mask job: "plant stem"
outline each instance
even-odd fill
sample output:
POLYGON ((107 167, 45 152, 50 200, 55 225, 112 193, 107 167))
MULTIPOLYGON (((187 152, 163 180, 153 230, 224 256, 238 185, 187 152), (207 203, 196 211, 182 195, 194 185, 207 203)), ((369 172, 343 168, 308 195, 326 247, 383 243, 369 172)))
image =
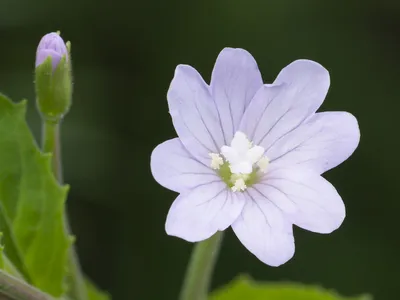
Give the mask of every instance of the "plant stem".
POLYGON ((62 166, 60 146, 60 122, 50 121, 44 121, 43 125, 42 140, 43 143, 42 148, 44 152, 53 154, 53 161, 52 163, 54 174, 60 184, 63 184, 62 166))
MULTIPOLYGON (((53 171, 59 183, 63 185, 62 163, 61 150, 60 127, 61 121, 57 122, 53 121, 43 120, 42 143, 43 143, 42 147, 44 152, 53 153, 53 171)), ((68 254, 68 267, 69 275, 67 279, 68 281, 68 295, 75 300, 87 300, 87 294, 82 271, 80 267, 79 260, 73 245, 71 245, 68 254)), ((67 232, 71 234, 70 226, 66 212, 64 215, 64 225, 67 232)))
POLYGON ((210 285, 212 275, 222 240, 223 234, 222 232, 216 232, 213 236, 206 240, 198 243, 195 245, 190 260, 180 295, 180 300, 206 300, 208 296, 209 285, 210 285))
POLYGON ((31 286, 20 280, 12 276, 1 270, 0 271, 0 300, 51 300, 52 298, 48 295, 31 286))

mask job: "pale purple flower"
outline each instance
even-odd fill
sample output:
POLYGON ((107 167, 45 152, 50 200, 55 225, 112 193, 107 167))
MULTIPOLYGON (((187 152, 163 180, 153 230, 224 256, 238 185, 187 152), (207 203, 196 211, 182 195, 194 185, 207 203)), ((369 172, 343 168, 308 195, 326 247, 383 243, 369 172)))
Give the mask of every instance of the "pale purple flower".
POLYGON ((57 67, 62 57, 65 55, 68 60, 68 51, 66 45, 63 40, 58 33, 53 32, 45 35, 41 40, 38 46, 36 54, 36 60, 35 65, 36 67, 43 63, 49 56, 52 58, 52 63, 53 71, 57 67))
POLYGON ((168 234, 193 242, 201 241, 230 226, 244 246, 263 262, 272 266, 278 266, 288 261, 294 254, 295 248, 292 228, 293 224, 307 230, 319 233, 330 233, 339 227, 345 218, 345 206, 337 191, 321 174, 345 161, 358 146, 360 135, 356 118, 347 112, 316 112, 324 100, 330 84, 329 72, 319 64, 308 60, 298 60, 285 67, 279 74, 273 84, 264 84, 254 58, 246 50, 226 48, 218 56, 211 78, 211 84, 207 85, 195 69, 187 65, 178 65, 167 95, 170 113, 179 138, 169 140, 157 146, 151 156, 151 167, 154 178, 163 186, 180 194, 170 208, 165 227, 168 234))

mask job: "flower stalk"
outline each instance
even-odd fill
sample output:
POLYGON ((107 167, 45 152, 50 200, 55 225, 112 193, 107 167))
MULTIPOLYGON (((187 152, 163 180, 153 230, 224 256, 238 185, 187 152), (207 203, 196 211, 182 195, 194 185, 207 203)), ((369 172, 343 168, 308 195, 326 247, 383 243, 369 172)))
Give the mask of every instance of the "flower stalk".
POLYGON ((43 143, 42 147, 43 151, 49 153, 53 153, 53 164, 52 162, 53 171, 59 183, 63 183, 62 164, 60 158, 61 157, 60 140, 60 125, 58 122, 54 122, 46 119, 43 123, 42 134, 43 138, 42 143, 43 143))
MULTIPOLYGON (((59 183, 63 184, 61 149, 60 125, 64 116, 68 113, 72 100, 72 82, 70 48, 70 43, 65 44, 59 33, 51 33, 44 36, 38 46, 36 58, 35 80, 37 107, 42 119, 43 128, 42 135, 42 148, 44 152, 53 154, 52 163, 54 174, 59 183)), ((68 272, 67 285, 68 283, 68 297, 75 300, 87 300, 87 294, 84 279, 76 252, 73 245, 69 248, 67 264, 68 272)), ((71 233, 67 215, 65 213, 64 218, 65 231, 71 233)))
MULTIPOLYGON (((59 183, 62 184, 63 180, 62 171, 61 148, 60 135, 60 122, 56 122, 48 120, 43 120, 42 143, 42 148, 44 152, 53 153, 53 159, 52 163, 53 167, 53 171, 59 183)), ((68 280, 69 290, 68 294, 70 295, 72 299, 81 300, 87 299, 86 288, 85 288, 83 276, 77 255, 73 246, 71 246, 68 253, 68 266, 69 276, 68 280)), ((67 216, 65 214, 64 219, 67 232, 71 232, 67 216)))
POLYGON ((182 300, 206 300, 208 296, 208 293, 214 267, 216 263, 223 236, 223 232, 219 231, 208 239, 198 243, 194 247, 187 270, 179 299, 182 300))

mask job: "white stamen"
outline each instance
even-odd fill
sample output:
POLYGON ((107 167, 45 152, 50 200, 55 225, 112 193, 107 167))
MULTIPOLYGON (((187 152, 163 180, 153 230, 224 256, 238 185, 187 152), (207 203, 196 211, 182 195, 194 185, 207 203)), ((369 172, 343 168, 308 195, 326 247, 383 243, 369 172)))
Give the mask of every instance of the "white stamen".
POLYGON ((236 180, 234 186, 231 187, 233 188, 231 188, 233 192, 240 191, 244 191, 247 187, 243 178, 240 178, 236 180))
POLYGON ((243 179, 244 181, 248 180, 249 176, 248 174, 232 174, 230 180, 232 184, 235 184, 236 181, 240 179, 243 179))
POLYGON ((265 156, 263 157, 257 162, 257 166, 258 166, 261 172, 266 173, 268 165, 269 165, 269 161, 268 157, 265 156))
POLYGON ((215 170, 221 169, 220 168, 220 166, 223 165, 223 159, 219 154, 215 153, 209 153, 209 155, 211 158, 211 168, 215 170))

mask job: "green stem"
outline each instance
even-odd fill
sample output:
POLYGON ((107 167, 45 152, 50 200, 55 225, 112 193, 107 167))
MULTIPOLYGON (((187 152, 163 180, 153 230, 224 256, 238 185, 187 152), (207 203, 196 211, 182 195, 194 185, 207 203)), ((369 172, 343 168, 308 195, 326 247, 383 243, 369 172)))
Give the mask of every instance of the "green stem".
POLYGON ((221 244, 223 235, 223 232, 218 232, 206 240, 196 244, 193 251, 181 291, 180 300, 207 300, 209 288, 213 271, 221 244))
POLYGON ((20 280, 12 276, 1 270, 0 271, 0 300, 51 300, 52 298, 48 295, 31 286, 20 280))
POLYGON ((60 123, 51 121, 44 121, 43 126, 42 141, 43 143, 42 148, 44 152, 49 153, 53 153, 53 170, 56 177, 59 183, 62 184, 63 182, 62 168, 60 140, 60 123))
MULTIPOLYGON (((53 171, 59 183, 63 184, 62 164, 60 132, 60 122, 48 121, 44 120, 43 123, 42 142, 43 151, 49 153, 53 153, 53 171)), ((87 300, 87 294, 82 271, 80 267, 79 260, 73 245, 71 245, 68 254, 68 265, 69 277, 67 278, 68 282, 68 295, 75 300, 87 300)), ((66 213, 64 215, 65 228, 67 232, 71 233, 70 227, 66 213)))

